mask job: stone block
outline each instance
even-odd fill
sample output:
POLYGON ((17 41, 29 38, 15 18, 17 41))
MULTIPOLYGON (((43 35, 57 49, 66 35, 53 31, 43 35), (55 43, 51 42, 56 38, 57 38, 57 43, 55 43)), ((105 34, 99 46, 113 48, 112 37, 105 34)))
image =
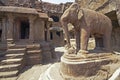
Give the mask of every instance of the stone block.
POLYGON ((101 53, 97 54, 99 55, 95 54, 88 54, 88 57, 87 58, 77 57, 79 56, 69 57, 68 55, 68 59, 66 56, 63 56, 61 57, 60 70, 61 73, 64 78, 80 78, 82 76, 86 77, 90 77, 96 75, 103 65, 106 65, 113 62, 114 59, 115 61, 115 58, 112 54, 106 53, 107 54, 103 53, 105 54, 101 53))

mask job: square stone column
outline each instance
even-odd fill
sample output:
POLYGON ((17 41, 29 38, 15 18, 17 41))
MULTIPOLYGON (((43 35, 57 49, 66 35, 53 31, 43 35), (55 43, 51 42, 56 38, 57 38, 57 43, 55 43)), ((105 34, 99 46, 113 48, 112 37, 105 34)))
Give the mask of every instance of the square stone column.
POLYGON ((6 32, 7 31, 6 28, 6 19, 4 17, 2 20, 2 43, 6 43, 7 42, 6 37, 7 37, 6 32))
POLYGON ((34 25, 34 21, 36 18, 36 16, 30 16, 29 19, 30 29, 29 34, 29 38, 30 42, 32 42, 33 44, 34 40, 34 35, 35 37, 34 32, 35 31, 34 27, 35 29, 34 25))
POLYGON ((7 29, 7 43, 9 44, 13 43, 13 30, 14 24, 13 26, 14 20, 13 15, 12 14, 8 14, 8 18, 7 29))
POLYGON ((49 29, 51 25, 51 22, 47 22, 47 40, 50 41, 50 30, 49 29))

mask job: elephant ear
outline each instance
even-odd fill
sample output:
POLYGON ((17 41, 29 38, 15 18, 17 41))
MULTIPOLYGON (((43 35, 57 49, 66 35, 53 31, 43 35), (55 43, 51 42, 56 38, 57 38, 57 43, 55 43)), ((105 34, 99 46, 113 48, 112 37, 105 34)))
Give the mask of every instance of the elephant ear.
POLYGON ((78 13, 78 20, 80 20, 82 18, 83 14, 82 10, 79 10, 78 13))

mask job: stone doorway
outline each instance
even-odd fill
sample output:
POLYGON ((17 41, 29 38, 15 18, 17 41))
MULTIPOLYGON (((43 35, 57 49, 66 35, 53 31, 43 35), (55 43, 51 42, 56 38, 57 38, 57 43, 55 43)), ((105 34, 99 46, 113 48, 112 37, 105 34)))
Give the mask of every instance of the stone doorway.
POLYGON ((29 25, 29 21, 27 20, 25 21, 21 21, 20 26, 20 39, 29 39, 29 29, 30 29, 29 25))
POLYGON ((50 40, 53 40, 53 34, 54 33, 50 32, 50 40))

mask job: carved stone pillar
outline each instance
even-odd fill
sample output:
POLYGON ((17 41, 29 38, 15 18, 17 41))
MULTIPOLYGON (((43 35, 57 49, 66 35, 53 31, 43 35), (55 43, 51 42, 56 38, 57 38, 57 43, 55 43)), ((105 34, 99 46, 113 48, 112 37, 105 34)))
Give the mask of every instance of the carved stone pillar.
POLYGON ((50 41, 50 32, 51 31, 47 30, 47 40, 50 41))
POLYGON ((6 43, 7 39, 6 41, 6 24, 5 26, 6 22, 6 19, 4 17, 2 20, 2 42, 5 43, 6 43))
POLYGON ((51 25, 51 22, 48 22, 47 25, 47 40, 50 41, 50 30, 49 29, 51 25))
POLYGON ((12 15, 13 14, 8 14, 8 18, 7 31, 7 43, 12 43, 13 41, 13 28, 14 24, 13 26, 14 20, 14 19, 12 15))
POLYGON ((34 42, 34 30, 35 32, 34 27, 35 29, 34 24, 34 20, 37 18, 33 16, 30 16, 29 19, 30 28, 29 35, 29 40, 32 42, 34 42))
POLYGON ((20 38, 20 21, 18 20, 16 20, 16 26, 15 30, 16 28, 15 32, 16 36, 15 34, 16 38, 17 42, 20 38))

